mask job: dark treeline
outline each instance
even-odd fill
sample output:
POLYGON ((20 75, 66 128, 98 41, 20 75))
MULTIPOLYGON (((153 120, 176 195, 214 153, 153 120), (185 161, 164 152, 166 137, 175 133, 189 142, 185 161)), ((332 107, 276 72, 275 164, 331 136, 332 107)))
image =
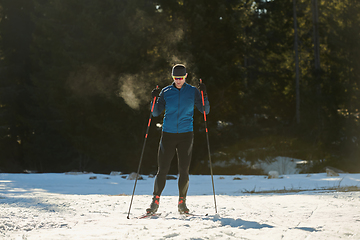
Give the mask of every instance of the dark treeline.
MULTIPOLYGON (((213 161, 247 161, 253 163, 259 159, 270 160, 277 156, 311 160, 310 171, 318 171, 327 164, 351 172, 360 171, 359 127, 360 33, 360 1, 353 0, 175 0, 0 0, 0 170, 7 172, 19 172, 27 169, 42 172, 84 171, 107 172, 114 170, 126 172, 136 171, 147 125, 152 90, 158 83, 161 88, 172 82, 170 75, 172 64, 184 63, 189 71, 188 83, 196 85, 200 77, 207 86, 211 110, 207 120, 213 161), (298 75, 296 75, 296 62, 295 45, 298 50, 298 75)), ((194 117, 195 141, 191 174, 208 174, 208 156, 202 114, 197 111, 194 117)), ((142 173, 156 172, 156 157, 160 131, 156 125, 162 118, 153 118, 143 162, 142 173)), ((227 171, 219 169, 213 173, 258 173, 244 164, 227 171)), ((177 171, 175 162, 172 171, 177 171)))

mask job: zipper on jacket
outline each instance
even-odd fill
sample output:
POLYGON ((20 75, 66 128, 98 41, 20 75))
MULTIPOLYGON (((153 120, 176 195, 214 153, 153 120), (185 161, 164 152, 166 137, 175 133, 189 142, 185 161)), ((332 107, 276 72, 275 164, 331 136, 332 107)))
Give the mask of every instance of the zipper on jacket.
POLYGON ((177 133, 179 133, 179 122, 180 108, 180 99, 181 89, 179 89, 178 105, 178 109, 177 120, 177 133))

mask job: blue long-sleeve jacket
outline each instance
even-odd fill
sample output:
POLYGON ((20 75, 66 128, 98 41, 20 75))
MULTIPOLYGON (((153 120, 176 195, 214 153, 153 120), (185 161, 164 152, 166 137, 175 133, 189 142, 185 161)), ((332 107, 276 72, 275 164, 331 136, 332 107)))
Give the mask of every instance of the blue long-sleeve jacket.
MULTIPOLYGON (((175 87, 174 84, 168 86, 162 89, 161 93, 157 99, 152 113, 154 117, 159 116, 165 108, 165 113, 162 128, 163 132, 174 133, 178 133, 193 132, 193 122, 194 106, 196 106, 199 111, 203 114, 202 105, 202 99, 200 91, 195 87, 190 85, 185 82, 180 90, 175 87)), ((205 106, 205 112, 207 115, 210 111, 210 105, 207 96, 204 100, 205 106)))

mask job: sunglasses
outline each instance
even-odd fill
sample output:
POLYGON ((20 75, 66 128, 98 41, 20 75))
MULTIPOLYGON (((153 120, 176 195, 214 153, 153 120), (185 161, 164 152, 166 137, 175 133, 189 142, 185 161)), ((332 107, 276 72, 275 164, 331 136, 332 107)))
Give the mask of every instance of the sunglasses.
POLYGON ((174 80, 181 80, 185 79, 185 76, 172 76, 174 80))

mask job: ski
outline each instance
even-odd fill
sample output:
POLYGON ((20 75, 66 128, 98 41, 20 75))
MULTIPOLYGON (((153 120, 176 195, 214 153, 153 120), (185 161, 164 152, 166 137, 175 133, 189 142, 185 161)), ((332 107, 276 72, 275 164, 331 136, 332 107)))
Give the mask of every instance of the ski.
MULTIPOLYGON (((138 217, 135 218, 138 219, 148 219, 146 218, 152 219, 156 219, 162 214, 160 213, 146 213, 138 217)), ((187 217, 206 217, 209 215, 207 214, 203 214, 187 213, 180 213, 179 212, 180 216, 187 217)), ((166 215, 168 215, 167 213, 166 215)))
POLYGON ((180 215, 187 217, 204 217, 208 216, 208 214, 202 215, 203 214, 188 213, 180 213, 180 215))
POLYGON ((162 213, 146 213, 138 217, 135 218, 138 219, 144 219, 149 218, 154 219, 158 218, 161 214, 162 213))

